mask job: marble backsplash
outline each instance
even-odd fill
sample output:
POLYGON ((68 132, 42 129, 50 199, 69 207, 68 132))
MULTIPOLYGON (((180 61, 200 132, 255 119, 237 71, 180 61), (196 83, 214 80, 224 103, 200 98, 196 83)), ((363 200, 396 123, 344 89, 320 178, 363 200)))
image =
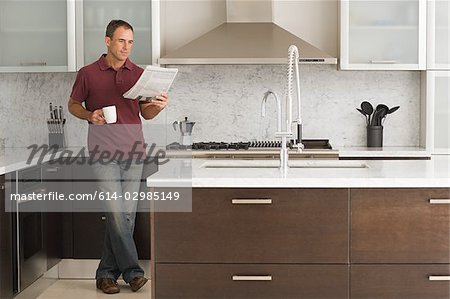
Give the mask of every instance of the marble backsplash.
MULTIPOLYGON (((420 127, 420 72, 406 71, 337 71, 336 66, 322 65, 304 65, 300 66, 303 130, 303 138, 329 138, 334 146, 365 146, 365 118, 356 111, 361 101, 368 100, 375 104, 384 103, 390 107, 397 105, 402 106, 395 114, 389 115, 384 125, 384 145, 389 146, 418 146, 420 127)), ((266 117, 261 117, 261 102, 264 92, 269 89, 273 90, 283 99, 285 83, 285 65, 178 65, 179 73, 170 92, 170 103, 167 109, 151 122, 159 124, 171 123, 175 120, 181 120, 186 116, 196 123, 193 132, 193 141, 242 141, 256 139, 273 139, 276 128, 276 107, 274 99, 268 99, 266 117)), ((1 105, 0 122, 2 129, 0 136, 6 147, 21 147, 36 143, 40 144, 48 142, 46 120, 49 115, 48 103, 55 105, 63 105, 67 119, 66 132, 66 141, 69 146, 82 146, 86 144, 87 123, 79 120, 68 114, 66 105, 76 73, 1 73, 0 78, 0 101, 1 105)), ((143 128, 146 139, 151 142, 151 123, 146 123, 143 128)))

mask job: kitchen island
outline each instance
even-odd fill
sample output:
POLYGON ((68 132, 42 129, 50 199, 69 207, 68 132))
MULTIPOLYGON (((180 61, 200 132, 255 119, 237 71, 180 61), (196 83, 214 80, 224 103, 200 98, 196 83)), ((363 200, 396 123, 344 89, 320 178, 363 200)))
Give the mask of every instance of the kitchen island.
MULTIPOLYGON (((185 159, 172 159, 167 163, 160 166, 158 172, 147 178, 147 187, 172 187, 181 186, 197 188, 374 188, 439 187, 450 188, 450 156, 435 156, 430 160, 356 160, 352 161, 342 160, 305 160, 304 165, 288 169, 286 174, 281 173, 277 167, 279 162, 275 160, 233 160, 185 159), (328 165, 320 165, 320 161, 329 161, 328 165)), ((295 164, 296 160, 289 161, 295 164)))
POLYGON ((300 163, 283 174, 274 166, 274 162, 247 160, 171 160, 160 167, 158 173, 147 178, 147 187, 171 189, 192 187, 192 213, 152 213, 152 289, 154 298, 378 298, 450 298, 450 159, 446 156, 433 156, 431 160, 368 160, 300 163))

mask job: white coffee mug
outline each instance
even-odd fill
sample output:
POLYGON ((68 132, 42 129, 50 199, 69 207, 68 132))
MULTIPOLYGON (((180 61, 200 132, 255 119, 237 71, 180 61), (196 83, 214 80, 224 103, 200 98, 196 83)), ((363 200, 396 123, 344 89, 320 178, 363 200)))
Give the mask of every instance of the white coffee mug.
POLYGON ((102 109, 103 113, 105 119, 108 124, 112 123, 116 123, 117 119, 116 108, 116 106, 112 106, 103 107, 102 109))

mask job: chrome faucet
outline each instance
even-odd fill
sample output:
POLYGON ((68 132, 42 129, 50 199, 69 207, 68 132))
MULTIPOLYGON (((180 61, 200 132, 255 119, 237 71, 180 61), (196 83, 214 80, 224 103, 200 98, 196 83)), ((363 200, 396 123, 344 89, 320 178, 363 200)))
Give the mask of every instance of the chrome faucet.
POLYGON ((261 116, 264 117, 265 117, 266 111, 266 102, 269 96, 272 95, 274 98, 276 102, 277 106, 277 132, 280 132, 282 129, 282 124, 281 107, 281 103, 276 93, 271 90, 265 91, 261 106, 261 116))
POLYGON ((302 131, 301 108, 300 87, 299 68, 298 64, 299 60, 299 53, 298 49, 295 45, 291 45, 288 50, 287 82, 286 89, 286 122, 284 130, 276 133, 276 137, 281 137, 282 141, 282 146, 280 152, 280 170, 285 173, 288 168, 288 157, 287 141, 293 137, 292 126, 294 122, 297 123, 297 138, 294 138, 294 142, 293 147, 297 148, 298 151, 302 151, 305 147, 302 143, 302 131), (292 115, 292 102, 294 67, 295 67, 296 86, 297 94, 297 103, 298 109, 297 120, 293 122, 292 115))

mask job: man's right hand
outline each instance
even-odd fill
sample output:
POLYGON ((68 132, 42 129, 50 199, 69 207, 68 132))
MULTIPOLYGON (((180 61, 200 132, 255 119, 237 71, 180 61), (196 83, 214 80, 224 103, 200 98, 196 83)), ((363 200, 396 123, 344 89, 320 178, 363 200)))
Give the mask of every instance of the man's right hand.
POLYGON ((92 123, 98 125, 102 125, 106 123, 106 121, 103 115, 103 113, 101 109, 98 109, 90 113, 88 120, 92 123))
POLYGON ((81 102, 75 100, 71 98, 69 98, 68 107, 68 111, 75 116, 81 119, 86 120, 87 120, 92 123, 98 125, 102 125, 106 123, 106 121, 104 118, 103 113, 101 109, 96 110, 92 112, 89 111, 82 106, 81 102))

